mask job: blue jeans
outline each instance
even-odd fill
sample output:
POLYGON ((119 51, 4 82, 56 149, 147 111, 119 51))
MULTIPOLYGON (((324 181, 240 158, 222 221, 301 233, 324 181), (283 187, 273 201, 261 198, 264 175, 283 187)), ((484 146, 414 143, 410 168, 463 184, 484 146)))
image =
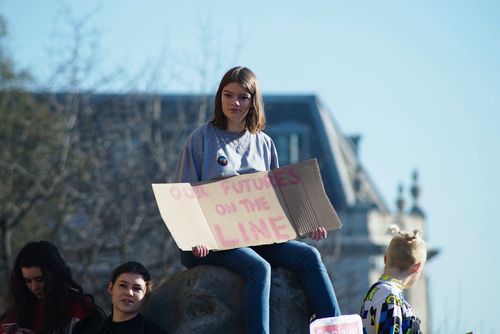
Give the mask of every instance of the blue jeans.
POLYGON ((316 248, 304 243, 292 240, 284 243, 241 248, 223 251, 211 252, 204 258, 198 258, 190 252, 181 252, 181 263, 188 268, 206 264, 221 266, 240 275, 245 282, 243 307, 247 334, 258 334, 269 333, 269 302, 271 278, 271 267, 283 267, 291 270, 298 275, 303 287, 310 305, 317 318, 331 317, 340 315, 340 311, 333 287, 320 255, 316 248))

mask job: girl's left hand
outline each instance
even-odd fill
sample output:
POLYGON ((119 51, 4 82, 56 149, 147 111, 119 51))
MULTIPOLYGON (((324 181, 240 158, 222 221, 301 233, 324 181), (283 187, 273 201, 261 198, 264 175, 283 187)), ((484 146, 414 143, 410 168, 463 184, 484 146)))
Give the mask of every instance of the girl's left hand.
POLYGON ((195 256, 200 257, 204 257, 208 255, 209 251, 208 247, 207 247, 204 245, 198 245, 193 247, 192 248, 192 252, 195 256))
POLYGON ((327 230, 323 227, 317 227, 311 232, 310 237, 312 239, 316 241, 326 238, 328 233, 327 234, 327 230))

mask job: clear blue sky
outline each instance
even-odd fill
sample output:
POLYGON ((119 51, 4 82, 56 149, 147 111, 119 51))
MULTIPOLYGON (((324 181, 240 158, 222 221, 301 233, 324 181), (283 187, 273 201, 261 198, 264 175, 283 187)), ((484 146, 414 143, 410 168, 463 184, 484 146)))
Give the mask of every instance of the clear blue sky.
POLYGON ((224 70, 234 65, 243 64, 253 69, 260 79, 265 93, 313 93, 318 95, 331 111, 345 134, 362 133, 361 159, 392 208, 398 183, 402 182, 409 187, 412 169, 418 168, 423 192, 421 203, 427 215, 427 235, 432 244, 441 249, 441 254, 426 267, 430 275, 433 326, 436 333, 492 333, 498 312, 500 273, 497 259, 500 254, 500 221, 498 217, 500 181, 500 1, 431 0, 411 1, 269 1, 257 0, 245 3, 232 1, 88 0, 83 1, 25 0, 0 0, 0 12, 7 18, 10 33, 7 45, 19 64, 30 69, 42 84, 49 76, 47 69, 54 60, 49 53, 66 38, 53 32, 65 30, 64 20, 58 16, 66 6, 78 19, 91 12, 89 25, 99 31, 99 73, 108 73, 120 68, 122 77, 103 89, 118 90, 132 83, 139 88, 151 88, 161 92, 210 92, 217 84, 224 70), (152 85, 132 79, 147 62, 162 67, 159 76, 171 79, 154 81, 152 85), (196 67, 205 63, 211 64, 204 75, 196 67))

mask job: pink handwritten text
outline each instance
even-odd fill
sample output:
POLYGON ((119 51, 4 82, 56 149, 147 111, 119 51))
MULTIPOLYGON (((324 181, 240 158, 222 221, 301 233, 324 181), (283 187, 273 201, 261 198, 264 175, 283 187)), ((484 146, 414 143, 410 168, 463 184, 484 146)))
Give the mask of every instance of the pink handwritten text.
POLYGON ((288 240, 294 238, 284 231, 287 227, 284 216, 275 216, 264 219, 260 219, 256 222, 249 221, 245 222, 238 222, 238 229, 239 235, 235 236, 232 238, 228 238, 224 235, 224 231, 219 224, 214 225, 215 236, 220 245, 224 248, 233 248, 238 246, 243 242, 245 243, 257 241, 288 240))
POLYGON ((252 200, 250 199, 243 199, 239 201, 239 204, 243 206, 247 212, 251 212, 262 211, 270 210, 270 206, 266 198, 264 197, 259 197, 252 200))

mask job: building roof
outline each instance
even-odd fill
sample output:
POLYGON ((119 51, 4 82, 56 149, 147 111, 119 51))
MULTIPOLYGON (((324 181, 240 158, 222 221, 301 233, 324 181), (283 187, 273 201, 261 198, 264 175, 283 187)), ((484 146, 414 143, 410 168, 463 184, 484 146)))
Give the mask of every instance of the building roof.
POLYGON ((336 122, 331 111, 327 109, 316 95, 264 95, 264 99, 268 124, 268 131, 274 139, 273 133, 276 128, 287 124, 291 127, 296 123, 309 128, 309 147, 302 159, 317 158, 321 170, 326 191, 337 211, 345 210, 359 204, 370 206, 384 212, 389 212, 388 207, 368 173, 363 166, 357 154, 357 139, 345 136, 336 122))

